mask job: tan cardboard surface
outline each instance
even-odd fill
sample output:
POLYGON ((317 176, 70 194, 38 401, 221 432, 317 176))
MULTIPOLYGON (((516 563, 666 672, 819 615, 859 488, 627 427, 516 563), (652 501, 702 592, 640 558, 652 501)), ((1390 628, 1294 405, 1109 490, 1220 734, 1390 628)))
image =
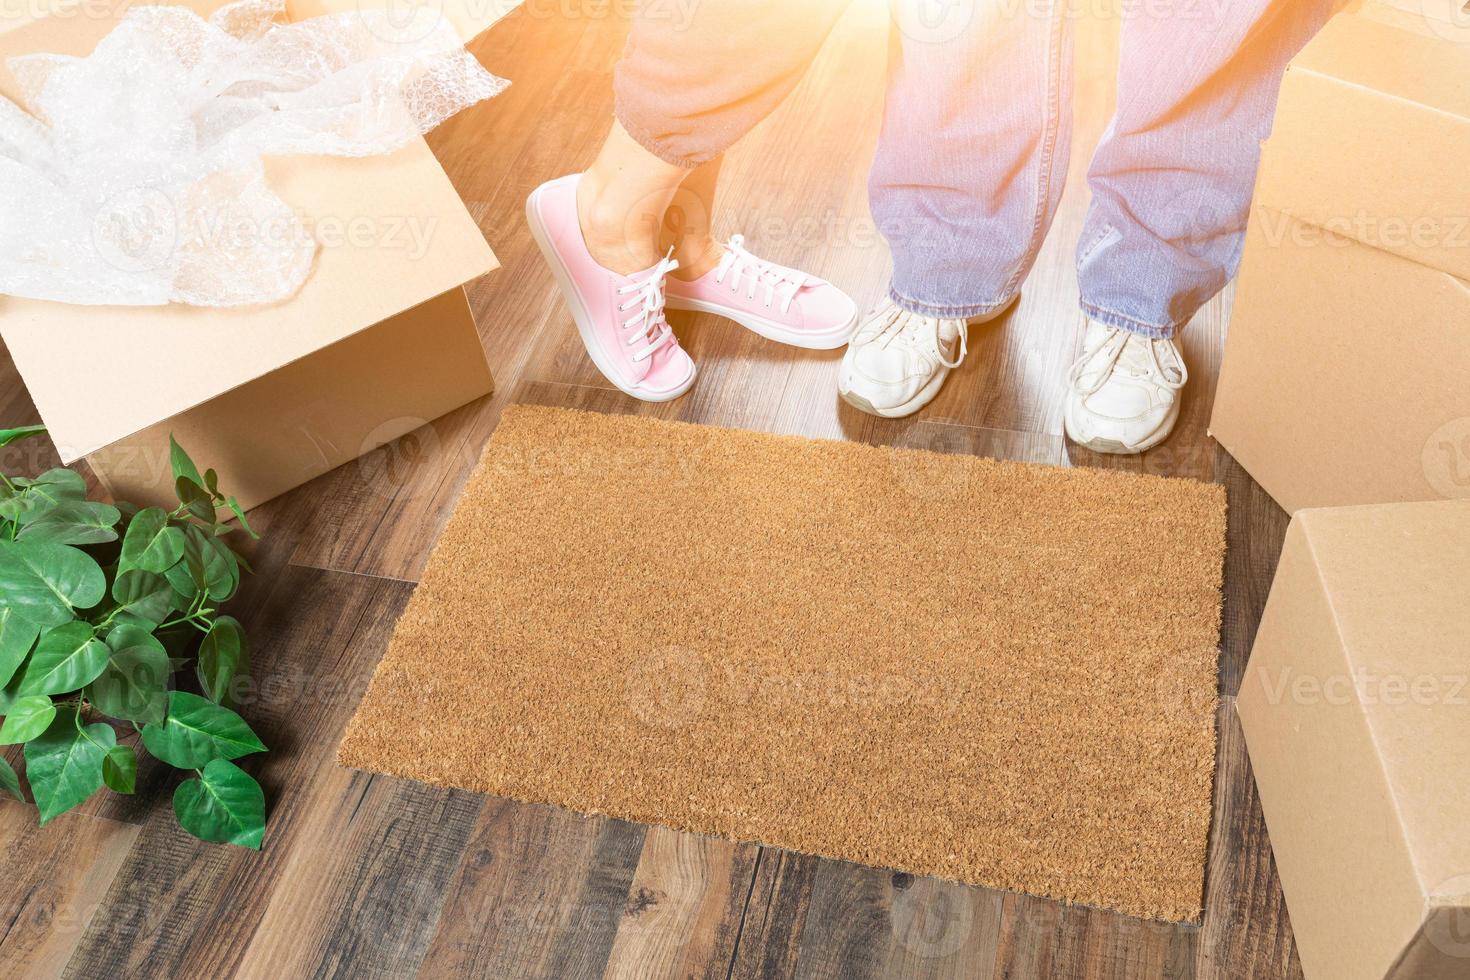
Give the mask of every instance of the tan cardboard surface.
POLYGON ((1349 666, 1361 672, 1368 687, 1363 710, 1393 795, 1407 843, 1427 897, 1470 898, 1470 830, 1470 638, 1470 501, 1437 504, 1305 511, 1300 516, 1331 603, 1349 666), (1446 708, 1430 693, 1437 690, 1460 704, 1446 708), (1409 690, 1400 691, 1397 679, 1413 682, 1409 690))
MULTIPOLYGON (((356 458, 494 389, 493 381, 462 289, 456 288, 426 303, 91 454, 87 460, 115 498, 143 505, 167 505, 174 497, 167 450, 172 434, 202 463, 218 470, 221 485, 248 509, 356 458)), ((375 470, 363 470, 370 488, 375 470)))
POLYGON ((1289 513, 1305 507, 1470 497, 1470 284, 1387 252, 1323 235, 1319 229, 1258 207, 1253 212, 1209 431, 1289 513))
POLYGON ((1440 37, 1462 43, 1470 43, 1470 4, 1463 0, 1367 0, 1355 6, 1355 12, 1361 16, 1415 31, 1428 36, 1440 37))
MULTIPOLYGON (((295 298, 275 306, 228 310, 203 310, 181 306, 146 308, 84 307, 0 298, 0 331, 66 463, 252 380, 496 268, 493 253, 425 144, 420 140, 385 158, 278 158, 266 162, 271 187, 300 214, 322 243, 312 275, 295 298), (118 378, 146 379, 119 397, 118 378)), ((103 18, 52 17, 0 36, 0 57, 37 49, 83 55, 111 25, 103 18)), ((13 79, 0 70, 0 92, 13 96, 13 79)), ((218 3, 204 0, 195 7, 206 12, 218 3)))
POLYGON ((1294 61, 1284 80, 1272 137, 1265 146, 1254 203, 1463 278, 1470 278, 1470 194, 1466 194, 1464 161, 1470 160, 1470 44, 1417 33, 1364 16, 1337 16, 1294 61))
POLYGON ((1307 980, 1422 980, 1465 976, 1470 948, 1451 928, 1470 903, 1463 891, 1470 865, 1470 714, 1465 637, 1470 635, 1470 503, 1459 501, 1303 511, 1293 521, 1237 703, 1299 951, 1307 980))

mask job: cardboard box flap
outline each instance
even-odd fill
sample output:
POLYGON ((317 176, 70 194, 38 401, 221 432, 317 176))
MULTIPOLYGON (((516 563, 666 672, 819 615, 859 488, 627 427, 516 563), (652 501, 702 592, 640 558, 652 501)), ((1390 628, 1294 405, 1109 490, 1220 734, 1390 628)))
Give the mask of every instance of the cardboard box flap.
MULTIPOLYGON (((275 306, 214 310, 185 307, 84 307, 0 297, 0 333, 61 453, 68 463, 468 282, 496 267, 495 256, 425 143, 418 140, 389 156, 354 159, 306 157, 270 159, 266 163, 268 185, 289 205, 320 244, 313 271, 295 298, 275 306)), ((113 25, 107 17, 47 17, 0 36, 0 59, 30 50, 85 55, 113 25)), ((0 66, 0 93, 14 97, 14 79, 0 66)), ((209 0, 193 6, 205 12, 219 3, 209 0)))
POLYGON ((1374 17, 1339 15, 1294 60, 1284 79, 1272 136, 1265 145, 1255 204, 1465 279, 1470 279, 1470 198, 1465 189, 1464 163, 1470 156, 1470 45, 1392 25, 1374 17))
POLYGON ((1465 0, 1364 0, 1354 10, 1360 15, 1416 31, 1425 35, 1441 37, 1460 43, 1470 43, 1470 3, 1465 0))
POLYGON ((1427 904, 1450 902, 1470 891, 1470 778, 1470 648, 1470 501, 1449 501, 1385 506, 1308 510, 1298 513, 1353 672, 1351 679, 1381 761, 1427 904))

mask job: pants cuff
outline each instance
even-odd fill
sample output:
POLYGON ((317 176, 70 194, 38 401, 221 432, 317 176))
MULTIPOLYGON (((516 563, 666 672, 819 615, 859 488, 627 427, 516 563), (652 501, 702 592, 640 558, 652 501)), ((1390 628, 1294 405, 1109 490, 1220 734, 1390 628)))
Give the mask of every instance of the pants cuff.
POLYGON ((696 169, 720 154, 718 151, 707 154, 691 155, 681 155, 673 152, 664 144, 631 118, 631 114, 626 109, 620 97, 615 102, 614 115, 621 126, 640 146, 665 163, 685 169, 696 169))
POLYGON ((908 312, 931 317, 947 319, 968 319, 992 314, 1006 307, 1011 301, 1011 296, 997 301, 959 305, 929 303, 913 299, 902 294, 890 284, 889 298, 895 305, 908 312))
POLYGON ((1185 325, 1181 323, 1158 324, 1145 322, 1118 312, 1083 301, 1081 305, 1082 311, 1089 319, 1136 334, 1157 339, 1171 339, 1185 325))

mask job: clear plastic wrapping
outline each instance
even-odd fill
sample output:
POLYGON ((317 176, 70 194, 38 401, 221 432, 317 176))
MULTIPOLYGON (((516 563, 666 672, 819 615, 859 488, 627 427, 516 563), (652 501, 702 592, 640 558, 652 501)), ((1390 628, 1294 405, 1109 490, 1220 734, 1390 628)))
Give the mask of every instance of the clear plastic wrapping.
POLYGON ((40 54, 10 60, 26 110, 0 97, 0 293, 79 304, 235 306, 277 302, 293 295, 309 275, 317 245, 290 207, 272 192, 264 179, 263 156, 313 154, 358 157, 390 153, 468 106, 497 94, 508 84, 487 72, 467 53, 447 21, 407 31, 379 11, 352 12, 284 23, 284 0, 241 0, 205 19, 182 6, 133 7, 86 59, 40 54))

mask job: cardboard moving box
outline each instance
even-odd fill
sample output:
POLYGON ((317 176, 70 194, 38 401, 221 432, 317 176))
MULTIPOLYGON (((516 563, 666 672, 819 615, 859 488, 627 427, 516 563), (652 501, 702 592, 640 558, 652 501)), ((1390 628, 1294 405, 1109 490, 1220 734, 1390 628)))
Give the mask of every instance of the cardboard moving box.
POLYGON ((1284 508, 1470 497, 1470 197, 1465 188, 1465 161, 1470 160, 1470 47, 1433 30, 1395 25, 1386 8, 1338 16, 1294 61, 1283 84, 1274 130, 1265 147, 1210 430, 1284 508))
POLYGON ((1453 501, 1300 511, 1293 521, 1237 702, 1298 950, 1307 980, 1461 980, 1470 976, 1470 502, 1453 501))
MULTIPOLYGON (((220 310, 185 307, 84 307, 0 297, 0 332, 65 463, 85 457, 114 497, 145 505, 172 499, 167 437, 173 432, 200 465, 217 469, 221 485, 247 508, 282 493, 493 390, 493 382, 462 286, 497 267, 492 251, 429 150, 420 140, 389 156, 357 159, 298 157, 267 160, 269 185, 311 228, 321 244, 313 271, 295 298, 273 306, 220 310)), ((0 33, 0 94, 16 99, 15 83, 2 59, 35 50, 85 56, 114 24, 93 0, 87 17, 54 14, 0 33)), ((206 15, 222 0, 202 0, 189 5, 206 15)))

